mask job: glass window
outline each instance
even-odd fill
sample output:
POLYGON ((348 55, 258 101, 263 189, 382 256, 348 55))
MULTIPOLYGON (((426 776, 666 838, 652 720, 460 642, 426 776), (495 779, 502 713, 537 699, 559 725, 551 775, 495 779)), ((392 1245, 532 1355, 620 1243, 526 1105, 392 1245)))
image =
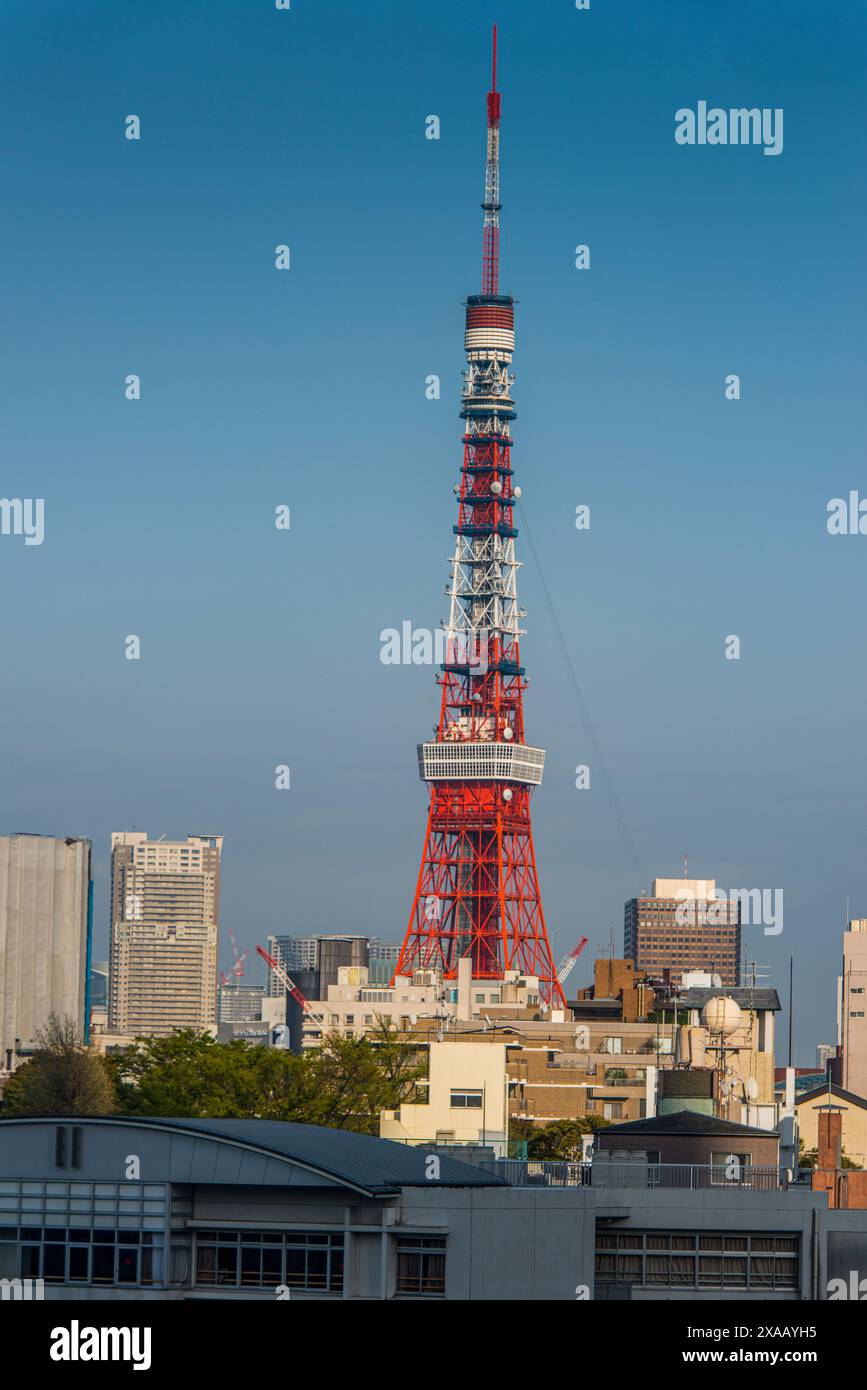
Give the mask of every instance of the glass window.
POLYGON ((445 1238, 398 1238, 397 1282, 396 1293, 419 1294, 434 1296, 443 1296, 445 1291, 445 1238))
POLYGON ((452 1089, 450 1095, 450 1104, 452 1108, 466 1108, 481 1109, 483 1104, 483 1093, 481 1089, 475 1090, 460 1090, 452 1089))
POLYGON ((92 1255, 92 1279, 93 1283, 102 1282, 114 1283, 114 1258, 115 1254, 114 1245, 111 1245, 94 1245, 92 1255))

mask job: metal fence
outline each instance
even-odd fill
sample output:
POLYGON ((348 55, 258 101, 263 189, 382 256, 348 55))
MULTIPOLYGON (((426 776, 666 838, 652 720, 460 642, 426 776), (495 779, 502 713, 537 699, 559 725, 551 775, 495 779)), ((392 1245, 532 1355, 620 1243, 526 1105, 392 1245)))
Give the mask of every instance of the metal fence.
POLYGON ((483 1160, 478 1166, 487 1172, 506 1179, 511 1185, 519 1187, 589 1187, 638 1190, 650 1188, 703 1189, 743 1188, 766 1191, 784 1190, 789 1184, 788 1175, 774 1166, 744 1166, 732 1177, 730 1165, 656 1164, 609 1161, 579 1162, 500 1160, 483 1160))

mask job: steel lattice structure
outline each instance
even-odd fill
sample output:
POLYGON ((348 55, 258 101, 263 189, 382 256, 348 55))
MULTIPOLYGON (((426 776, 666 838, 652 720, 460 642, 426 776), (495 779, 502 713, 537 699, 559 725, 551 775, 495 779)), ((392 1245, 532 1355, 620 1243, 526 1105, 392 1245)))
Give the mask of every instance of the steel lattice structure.
POLYGON ((519 651, 523 613, 517 599, 514 508, 521 489, 513 486, 511 423, 516 416, 513 401, 514 299, 499 292, 499 142, 501 98, 496 89, 496 28, 493 41, 492 89, 488 94, 482 292, 466 299, 466 358, 461 413, 465 427, 456 540, 448 594, 450 606, 441 676, 442 699, 435 741, 419 745, 419 769, 430 795, 424 851, 409 922, 395 975, 433 967, 454 979, 459 958, 470 956, 475 979, 497 979, 508 969, 538 977, 543 995, 552 1003, 565 1003, 549 942, 540 895, 530 819, 530 796, 542 779, 545 751, 525 744, 523 698, 526 682, 519 651))

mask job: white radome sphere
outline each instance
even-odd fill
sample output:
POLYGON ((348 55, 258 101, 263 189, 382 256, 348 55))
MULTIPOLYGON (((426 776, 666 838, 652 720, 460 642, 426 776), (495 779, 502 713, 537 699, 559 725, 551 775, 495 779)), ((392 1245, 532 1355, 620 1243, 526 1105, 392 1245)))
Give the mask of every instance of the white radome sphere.
POLYGON ((513 736, 513 731, 510 726, 506 726, 503 731, 503 736, 506 741, 512 740, 513 736))
POLYGON ((719 995, 708 1000, 702 1011, 702 1024, 711 1032, 729 1034, 737 1030, 742 1021, 742 1012, 736 1001, 729 996, 719 995))
POLYGON ((522 495, 522 489, 519 487, 515 487, 513 491, 514 498, 520 499, 522 495))
POLYGON ((502 484, 498 481, 493 481, 491 484, 491 492, 495 495, 499 495, 502 491, 502 484))
POLYGON ((505 802, 510 802, 513 796, 512 790, 508 788, 503 791, 503 798, 505 802))

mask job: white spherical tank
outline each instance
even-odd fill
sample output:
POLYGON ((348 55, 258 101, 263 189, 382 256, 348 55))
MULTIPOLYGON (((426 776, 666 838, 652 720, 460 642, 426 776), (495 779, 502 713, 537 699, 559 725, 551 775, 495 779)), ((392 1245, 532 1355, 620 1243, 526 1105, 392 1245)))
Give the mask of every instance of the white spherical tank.
POLYGON ((710 998, 703 1008, 701 1018, 705 1028, 714 1033, 730 1034, 737 1030, 742 1021, 742 1012, 736 1001, 728 996, 720 995, 710 998))

